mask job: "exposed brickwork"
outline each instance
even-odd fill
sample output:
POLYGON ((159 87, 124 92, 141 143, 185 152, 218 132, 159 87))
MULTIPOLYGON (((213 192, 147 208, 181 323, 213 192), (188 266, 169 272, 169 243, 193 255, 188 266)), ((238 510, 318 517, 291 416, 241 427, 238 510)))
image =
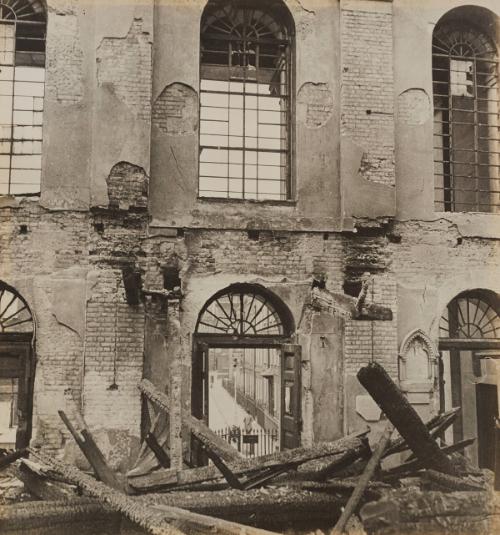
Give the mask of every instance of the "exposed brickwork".
POLYGON ((327 84, 322 83, 320 84, 306 83, 300 89, 297 96, 298 120, 304 122, 308 128, 318 128, 325 125, 333 114, 333 95, 327 84))
POLYGON ((84 394, 84 407, 89 425, 114 429, 124 429, 133 430, 137 433, 140 426, 140 398, 137 392, 137 384, 142 376, 144 337, 144 315, 142 306, 132 307, 126 303, 121 278, 121 270, 103 269, 98 271, 97 284, 93 287, 87 303, 86 319, 84 394))
POLYGON ((116 207, 127 210, 129 207, 146 209, 147 205, 147 201, 149 180, 143 169, 123 161, 113 167, 107 180, 108 188, 109 206, 116 207))
POLYGON ((153 107, 152 124, 167 134, 173 134, 180 135, 192 133, 196 131, 198 127, 198 99, 196 91, 188 86, 178 83, 174 83, 165 88, 155 102, 153 107))
POLYGON ((360 175, 370 181, 391 185, 395 184, 394 141, 393 69, 392 42, 392 13, 345 10, 341 12, 342 84, 341 97, 342 134, 351 138, 365 153, 359 171, 360 175))
POLYGON ((104 38, 97 51, 97 78, 100 85, 109 85, 114 94, 130 109, 133 114, 145 121, 149 121, 151 113, 151 47, 148 34, 143 32, 143 24, 141 19, 134 19, 126 38, 104 38))

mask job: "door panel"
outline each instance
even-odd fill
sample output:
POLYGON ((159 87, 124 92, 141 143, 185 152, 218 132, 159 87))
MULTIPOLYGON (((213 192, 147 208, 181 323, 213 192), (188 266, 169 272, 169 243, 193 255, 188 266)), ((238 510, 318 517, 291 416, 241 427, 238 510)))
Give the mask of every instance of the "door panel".
POLYGON ((498 413, 498 401, 497 386, 490 384, 477 384, 476 388, 477 404, 476 402, 477 410, 478 446, 478 462, 479 468, 486 468, 495 471, 495 424, 498 413))
POLYGON ((283 344, 281 352, 281 366, 282 370, 281 393, 281 449, 290 449, 300 446, 300 436, 302 424, 301 411, 301 348, 299 345, 287 344, 283 344))
MULTIPOLYGON (((191 412, 193 416, 204 421, 208 426, 208 356, 209 346, 203 343, 195 342, 193 346, 192 373, 191 400, 191 412)), ((203 466, 208 464, 208 458, 203 450, 199 441, 191 434, 191 462, 193 466, 203 466)))
POLYGON ((31 334, 26 336, 20 335, 4 335, 0 341, 0 378, 9 380, 18 379, 17 385, 17 417, 16 448, 20 448, 27 447, 31 438, 32 424, 33 391, 34 377, 34 360, 32 359, 31 338, 31 334))

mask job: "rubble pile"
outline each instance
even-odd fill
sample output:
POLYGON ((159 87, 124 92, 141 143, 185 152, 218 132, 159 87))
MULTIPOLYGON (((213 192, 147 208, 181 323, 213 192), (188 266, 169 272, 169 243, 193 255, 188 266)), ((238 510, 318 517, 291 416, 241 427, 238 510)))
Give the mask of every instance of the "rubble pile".
POLYGON ((148 381, 142 381, 139 388, 148 401, 156 407, 156 414, 134 466, 126 475, 116 474, 110 469, 87 427, 76 429, 63 411, 59 414, 93 469, 94 474, 90 475, 41 451, 31 449, 0 453, 0 481, 1 533, 21 533, 27 522, 33 527, 42 499, 47 506, 42 517, 59 514, 79 522, 87 514, 94 518, 107 514, 108 529, 123 533, 118 514, 127 519, 141 532, 161 535, 209 533, 259 535, 273 533, 316 534, 366 533, 370 534, 409 533, 448 534, 499 533, 500 501, 495 494, 492 472, 475 469, 461 453, 474 441, 467 440, 452 444, 443 444, 443 433, 457 419, 459 408, 438 415, 424 423, 383 368, 374 362, 358 371, 358 379, 385 414, 386 426, 374 443, 368 441, 368 429, 332 442, 288 450, 252 459, 245 458, 203 423, 187 412, 182 414, 183 424, 200 444, 210 463, 202 467, 171 468, 166 431, 159 432, 159 422, 168 417, 169 398, 148 381), (8 505, 10 492, 17 503, 22 492, 28 493, 32 504, 8 505))

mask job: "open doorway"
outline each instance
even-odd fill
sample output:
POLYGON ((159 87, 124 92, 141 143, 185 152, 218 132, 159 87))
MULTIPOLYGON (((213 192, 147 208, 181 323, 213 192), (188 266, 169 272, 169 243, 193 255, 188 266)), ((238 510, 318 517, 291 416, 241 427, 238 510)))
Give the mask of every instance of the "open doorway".
POLYGON ((34 371, 33 344, 33 319, 27 303, 14 289, 0 281, 0 447, 7 449, 22 448, 28 446, 31 437, 32 425, 34 371))
POLYGON ((475 464, 481 468, 494 469, 494 439, 495 421, 498 416, 498 390, 497 367, 500 357, 500 335, 499 298, 495 293, 483 290, 462 293, 450 302, 440 321, 440 339, 439 346, 441 359, 440 374, 440 402, 442 411, 461 405, 462 410, 453 427, 448 430, 444 438, 447 444, 465 439, 476 438, 475 444, 465 450, 465 454, 475 464))
MULTIPOLYGON (((200 313, 193 343, 192 388, 192 415, 204 420, 213 431, 222 437, 246 457, 254 457, 300 445, 300 347, 289 343, 293 328, 291 314, 283 303, 269 291, 258 285, 236 284, 216 294, 209 300, 200 313)), ((192 445, 193 464, 204 464, 205 460, 195 440, 192 445)))

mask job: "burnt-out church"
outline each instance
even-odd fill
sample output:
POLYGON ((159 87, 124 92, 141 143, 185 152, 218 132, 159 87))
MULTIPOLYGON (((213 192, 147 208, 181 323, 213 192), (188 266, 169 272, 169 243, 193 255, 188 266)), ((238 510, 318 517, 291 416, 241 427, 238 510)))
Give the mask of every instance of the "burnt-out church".
POLYGON ((10 449, 33 446, 78 465, 83 457, 57 412, 82 415, 110 467, 123 474, 130 470, 154 417, 137 385, 146 378, 171 399, 167 427, 170 467, 203 464, 206 460, 183 426, 184 414, 195 416, 244 455, 260 455, 334 440, 369 426, 374 437, 382 430, 381 411, 355 377, 359 368, 373 361, 382 365, 423 420, 460 405, 463 411, 446 433, 450 442, 478 438, 465 454, 476 467, 494 467, 493 422, 498 415, 497 364, 500 354, 500 179, 498 41, 500 6, 498 1, 414 0, 77 0, 0 0, 0 447, 10 449))

